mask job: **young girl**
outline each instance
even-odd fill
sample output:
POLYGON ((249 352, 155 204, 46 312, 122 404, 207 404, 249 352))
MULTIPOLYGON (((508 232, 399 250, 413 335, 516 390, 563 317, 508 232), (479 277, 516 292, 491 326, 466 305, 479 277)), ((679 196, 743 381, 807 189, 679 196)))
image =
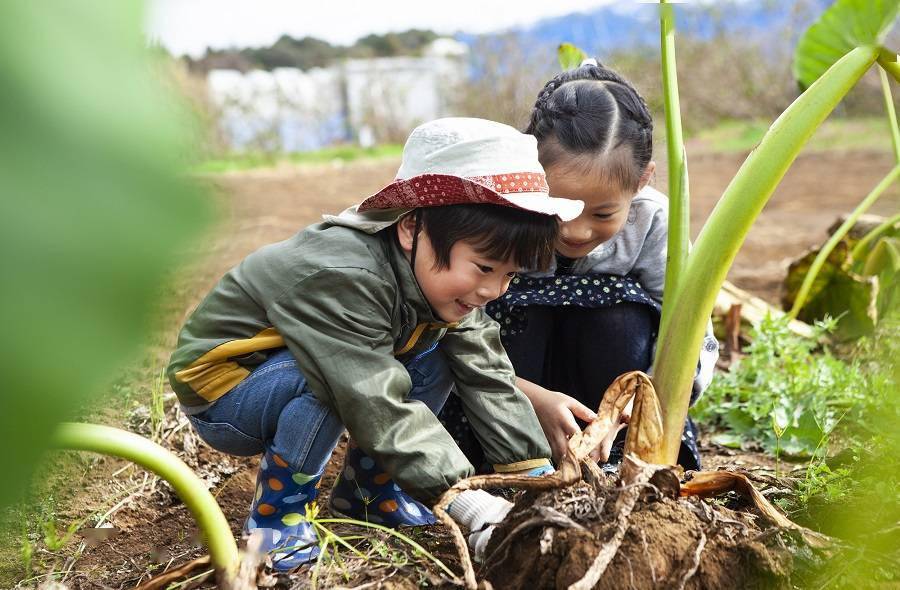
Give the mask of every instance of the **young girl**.
MULTIPOLYGON (((537 137, 540 160, 545 169, 551 195, 580 200, 586 204, 581 216, 561 225, 554 264, 546 272, 530 272, 517 277, 506 294, 488 307, 489 314, 500 323, 502 340, 516 371, 517 384, 530 399, 557 460, 564 453, 568 437, 580 429, 579 421, 590 421, 607 387, 620 375, 631 370, 651 371, 662 300, 666 257, 668 198, 648 185, 656 166, 652 158, 652 119, 644 100, 629 82, 592 59, 551 79, 540 92, 526 132, 537 137)), ((441 417, 477 466, 479 448, 451 399, 441 417)), ((719 346, 710 331, 705 338, 692 394, 693 402, 710 382, 719 346)), ((700 468, 695 426, 688 418, 678 463, 691 470, 700 468)), ((594 453, 598 459, 614 462, 625 432, 619 432, 613 459, 609 457, 615 439, 611 437, 594 453)), ((622 416, 623 428, 630 416, 630 406, 622 416)))

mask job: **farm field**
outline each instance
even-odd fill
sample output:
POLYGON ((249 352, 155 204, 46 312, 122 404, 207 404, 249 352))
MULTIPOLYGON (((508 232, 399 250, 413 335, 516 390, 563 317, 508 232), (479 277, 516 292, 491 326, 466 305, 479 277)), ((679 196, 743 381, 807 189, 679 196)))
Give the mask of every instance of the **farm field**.
MULTIPOLYGON (((199 243, 187 267, 176 272, 165 291, 156 334, 141 362, 131 367, 114 386, 124 399, 107 396, 103 421, 118 426, 140 425, 142 413, 133 407, 146 404, 160 369, 165 365, 181 322, 222 273, 258 247, 287 237, 327 213, 337 212, 367 196, 391 180, 399 162, 393 158, 296 167, 287 166, 204 176, 200 180, 216 186, 222 216, 214 232, 199 243)), ((110 459, 89 458, 57 496, 56 513, 61 526, 93 514, 109 512, 107 521, 121 532, 110 540, 82 545, 79 534, 54 551, 36 551, 31 557, 32 576, 63 571, 66 585, 77 589, 129 588, 165 567, 175 567, 202 554, 196 546, 196 526, 184 508, 161 483, 150 484, 138 469, 110 459)), ((894 163, 889 152, 848 151, 819 153, 800 156, 754 225, 729 274, 730 282, 778 306, 780 285, 788 262, 825 239, 825 230, 854 207, 894 163)), ((257 459, 229 458, 205 447, 179 423, 174 411, 167 412, 163 439, 209 482, 233 529, 238 534, 253 492, 257 459)), ((691 158, 692 233, 694 237, 746 154, 701 154, 691 158)), ((351 587, 392 574, 384 587, 413 588, 419 583, 395 556, 387 555, 385 567, 368 574, 358 568, 349 578, 322 582, 324 588, 340 584, 351 587)), ((763 454, 730 450, 714 445, 705 435, 701 449, 709 469, 725 464, 772 469, 772 457, 763 454)), ((416 540, 453 567, 456 557, 451 543, 438 526, 415 532, 416 540)), ((0 563, 0 587, 10 587, 22 577, 21 562, 10 551, 0 563)), ((895 184, 869 212, 879 215, 893 215, 900 207, 900 191, 895 184)), ((322 504, 341 460, 341 446, 333 458, 322 485, 322 504)), ((665 167, 657 172, 656 187, 665 191, 665 167)), ((301 575, 290 582, 303 588, 310 582, 301 575)))

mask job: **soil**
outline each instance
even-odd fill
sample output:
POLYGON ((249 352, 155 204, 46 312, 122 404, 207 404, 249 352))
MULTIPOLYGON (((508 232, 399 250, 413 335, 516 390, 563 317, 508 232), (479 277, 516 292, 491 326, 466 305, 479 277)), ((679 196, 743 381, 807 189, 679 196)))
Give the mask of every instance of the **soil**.
MULTIPOLYGON (((225 271, 261 245, 285 238, 326 213, 338 212, 390 182, 399 164, 393 159, 311 167, 288 167, 212 176, 200 180, 215 187, 221 212, 220 224, 185 256, 192 263, 177 273, 163 292, 159 331, 148 344, 150 360, 125 372, 122 381, 147 390, 157 368, 165 365, 181 322, 225 271)), ((813 154, 799 158, 753 227, 728 278, 737 285, 777 305, 780 284, 789 261, 825 238, 825 231, 838 216, 851 210, 893 165, 890 153, 813 154)), ((109 520, 120 533, 108 541, 79 548, 80 536, 57 554, 47 554, 36 566, 61 570, 59 558, 71 557, 64 583, 78 589, 127 588, 161 570, 172 568, 202 554, 192 518, 161 481, 152 489, 147 488, 111 514, 109 520)), ((636 507, 623 549, 610 567, 618 574, 602 587, 658 588, 657 581, 675 579, 704 527, 694 512, 674 500, 661 500, 636 507)), ((563 587, 580 576, 609 532, 599 520, 590 527, 592 538, 570 529, 558 534, 552 555, 536 555, 537 539, 519 541, 510 561, 491 574, 497 588, 527 587, 542 588, 563 587), (548 562, 540 581, 523 564, 548 562), (508 583, 518 575, 520 586, 508 583)), ((239 531, 254 489, 256 459, 228 458, 200 444, 191 447, 189 429, 183 427, 169 441, 176 451, 190 450, 182 456, 209 482, 236 535, 239 531)), ((701 567, 686 587, 709 588, 743 587, 734 577, 747 563, 778 580, 786 566, 778 552, 764 552, 758 542, 731 543, 726 535, 710 532, 701 567)), ((708 155, 691 158, 692 224, 694 236, 744 158, 739 155, 708 155)), ((69 505, 67 516, 73 521, 91 514, 109 493, 113 473, 125 464, 101 459, 80 483, 84 488, 69 505)), ((701 448, 709 467, 742 460, 749 467, 770 465, 770 458, 724 450, 706 443, 701 448)), ((440 558, 454 567, 456 556, 447 536, 432 526, 417 536, 440 558)), ((416 587, 414 575, 426 575, 432 585, 440 579, 433 568, 421 567, 413 574, 407 565, 398 565, 382 587, 416 587)), ((895 185, 872 210, 872 214, 893 214, 900 203, 900 192, 895 185)), ((343 457, 341 448, 330 462, 322 488, 325 495, 343 457)), ((118 488, 139 477, 135 468, 117 476, 118 488)), ((303 574, 281 587, 306 587, 309 574, 303 574)), ((373 578, 359 571, 354 580, 339 580, 349 586, 373 578)), ((664 190, 665 170, 658 172, 657 186, 664 190)))
MULTIPOLYGON (((604 575, 594 587, 599 590, 623 588, 787 588, 793 557, 776 536, 762 536, 754 514, 716 504, 704 503, 698 499, 678 500, 649 490, 641 496, 626 522, 627 529, 604 575)), ((570 488, 524 497, 491 538, 486 566, 483 572, 496 588, 520 590, 563 590, 582 579, 600 551, 612 544, 618 525, 619 500, 625 490, 605 482, 597 486, 582 482, 570 488), (511 533, 535 514, 532 506, 551 508, 581 524, 583 528, 534 527, 515 537, 515 551, 503 551, 503 545, 512 546, 511 533)))

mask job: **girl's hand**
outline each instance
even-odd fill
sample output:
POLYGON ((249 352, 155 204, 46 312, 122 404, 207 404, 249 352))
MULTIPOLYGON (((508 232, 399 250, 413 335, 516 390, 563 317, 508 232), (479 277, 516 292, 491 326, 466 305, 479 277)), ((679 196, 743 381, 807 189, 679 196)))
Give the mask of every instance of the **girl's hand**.
POLYGON ((590 455, 593 460, 597 462, 606 462, 609 458, 610 451, 613 444, 618 433, 630 423, 633 406, 633 397, 620 414, 618 426, 613 428, 600 444, 590 455))
POLYGON ((596 418, 595 412, 568 395, 558 392, 549 390, 517 377, 516 384, 529 398, 550 445, 554 461, 558 463, 565 454, 569 437, 581 431, 576 418, 589 422, 596 418))

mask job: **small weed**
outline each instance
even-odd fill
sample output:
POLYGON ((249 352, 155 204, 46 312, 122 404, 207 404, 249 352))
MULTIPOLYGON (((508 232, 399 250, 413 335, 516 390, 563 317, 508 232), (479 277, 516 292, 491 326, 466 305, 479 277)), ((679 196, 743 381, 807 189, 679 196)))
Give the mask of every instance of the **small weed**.
POLYGON ((63 548, 74 536, 83 523, 83 520, 76 520, 69 524, 62 534, 59 533, 58 526, 55 517, 51 517, 40 524, 43 535, 43 542, 48 551, 52 552, 56 552, 63 548))
POLYGON ((34 547, 32 543, 28 537, 27 530, 24 530, 21 537, 22 538, 21 549, 21 561, 23 570, 26 578, 32 576, 34 547))
MULTIPOLYGON (((345 583, 350 582, 360 570, 371 574, 374 568, 381 568, 387 578, 404 568, 418 577, 421 587, 428 586, 435 577, 426 566, 427 561, 448 576, 454 576, 452 570, 415 540, 400 531, 372 523, 346 518, 321 518, 319 505, 313 501, 307 506, 305 519, 314 527, 319 538, 319 555, 311 570, 310 588, 331 587, 336 576, 345 583), (353 529, 364 528, 365 534, 353 534, 353 529)), ((297 547, 280 550, 301 549, 297 547)))
POLYGON ((165 421, 165 414, 164 395, 166 380, 165 368, 158 370, 157 378, 154 381, 151 388, 150 408, 151 438, 154 442, 160 442, 165 421))
POLYGON ((748 353, 731 372, 717 376, 703 398, 699 400, 692 414, 701 421, 724 428, 727 441, 733 444, 736 440, 757 443, 778 456, 807 457, 825 453, 832 434, 846 415, 851 422, 857 425, 877 401, 872 395, 873 384, 854 361, 845 362, 835 357, 826 349, 820 350, 819 340, 835 326, 833 321, 817 323, 814 338, 805 338, 790 332, 786 319, 766 317, 752 333, 748 353))

